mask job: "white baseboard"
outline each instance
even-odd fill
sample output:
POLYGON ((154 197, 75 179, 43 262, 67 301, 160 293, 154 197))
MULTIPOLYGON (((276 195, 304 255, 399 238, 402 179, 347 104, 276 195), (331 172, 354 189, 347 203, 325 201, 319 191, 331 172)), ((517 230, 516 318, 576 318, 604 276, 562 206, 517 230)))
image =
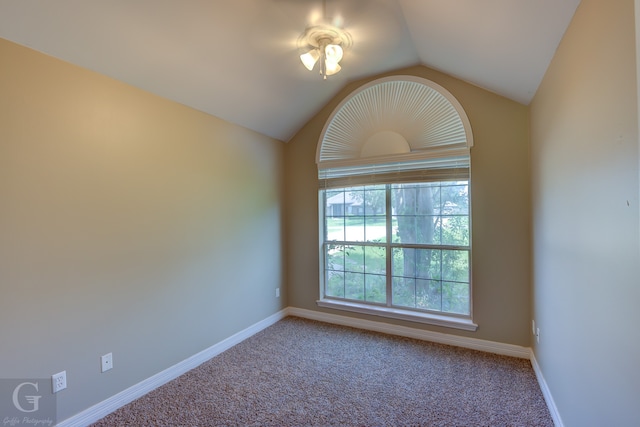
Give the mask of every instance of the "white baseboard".
POLYGON ((546 403, 549 410, 552 418, 556 427, 564 427, 563 423, 556 405, 546 382, 543 375, 534 353, 531 349, 530 359, 539 384, 546 403))
POLYGON ((134 385, 111 397, 57 424, 58 427, 84 427, 95 422, 123 406, 187 372, 203 363, 282 319, 287 316, 287 309, 278 312, 259 322, 196 354, 139 383, 134 385))
POLYGON ((299 308, 289 307, 285 310, 288 315, 294 316, 346 326, 428 341, 451 345, 497 354, 521 358, 529 359, 531 354, 530 348, 509 344, 447 334, 401 326, 385 323, 343 316, 299 308))

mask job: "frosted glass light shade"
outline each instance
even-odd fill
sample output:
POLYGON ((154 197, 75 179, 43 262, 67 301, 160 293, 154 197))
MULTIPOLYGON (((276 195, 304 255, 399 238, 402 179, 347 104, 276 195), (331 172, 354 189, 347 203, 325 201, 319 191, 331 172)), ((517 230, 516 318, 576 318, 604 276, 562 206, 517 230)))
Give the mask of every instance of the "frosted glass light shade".
POLYGON ((318 59, 319 59, 320 55, 319 51, 317 49, 313 49, 308 52, 299 56, 302 62, 307 69, 311 71, 313 68, 318 59))
POLYGON ((341 70, 341 66, 336 62, 335 63, 328 60, 326 60, 325 63, 325 74, 329 76, 337 73, 341 70))
POLYGON ((339 63, 343 56, 343 49, 338 45, 334 44, 330 44, 325 47, 325 57, 327 62, 331 62, 336 64, 339 63))

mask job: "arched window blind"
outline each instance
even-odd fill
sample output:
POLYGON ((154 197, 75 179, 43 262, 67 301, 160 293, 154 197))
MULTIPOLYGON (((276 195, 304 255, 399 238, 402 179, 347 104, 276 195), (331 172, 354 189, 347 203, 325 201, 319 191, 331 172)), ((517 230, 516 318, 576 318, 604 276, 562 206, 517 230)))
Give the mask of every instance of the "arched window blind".
POLYGON ((473 140, 470 123, 460 103, 443 87, 429 80, 412 76, 393 76, 379 79, 364 85, 340 103, 332 113, 321 134, 316 155, 319 174, 320 188, 337 187, 366 183, 468 179, 470 163, 470 148, 473 144, 473 140))

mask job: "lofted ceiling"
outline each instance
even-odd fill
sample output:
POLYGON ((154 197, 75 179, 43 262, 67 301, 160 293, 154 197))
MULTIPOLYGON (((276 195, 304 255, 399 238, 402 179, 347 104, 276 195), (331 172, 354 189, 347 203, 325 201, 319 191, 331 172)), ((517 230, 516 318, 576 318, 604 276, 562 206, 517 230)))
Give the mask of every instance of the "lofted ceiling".
POLYGON ((530 103, 580 0, 325 0, 326 14, 350 33, 354 45, 344 55, 341 72, 324 80, 315 72, 309 72, 299 61, 298 38, 306 27, 321 17, 324 3, 320 0, 55 0, 0 1, 0 37, 108 76, 286 142, 348 82, 409 66, 423 64, 524 104, 530 103))

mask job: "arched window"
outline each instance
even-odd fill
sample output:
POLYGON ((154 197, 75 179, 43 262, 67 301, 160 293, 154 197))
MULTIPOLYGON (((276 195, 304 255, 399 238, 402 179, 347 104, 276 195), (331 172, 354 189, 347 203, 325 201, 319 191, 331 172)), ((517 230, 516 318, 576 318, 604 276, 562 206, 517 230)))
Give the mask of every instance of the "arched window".
POLYGON ((320 306, 335 308, 471 330, 478 328, 472 321, 471 274, 470 153, 473 142, 469 121, 459 102, 444 88, 428 80, 411 76, 394 76, 376 80, 362 86, 339 104, 329 118, 320 137, 316 157, 319 174, 321 249, 320 306))

